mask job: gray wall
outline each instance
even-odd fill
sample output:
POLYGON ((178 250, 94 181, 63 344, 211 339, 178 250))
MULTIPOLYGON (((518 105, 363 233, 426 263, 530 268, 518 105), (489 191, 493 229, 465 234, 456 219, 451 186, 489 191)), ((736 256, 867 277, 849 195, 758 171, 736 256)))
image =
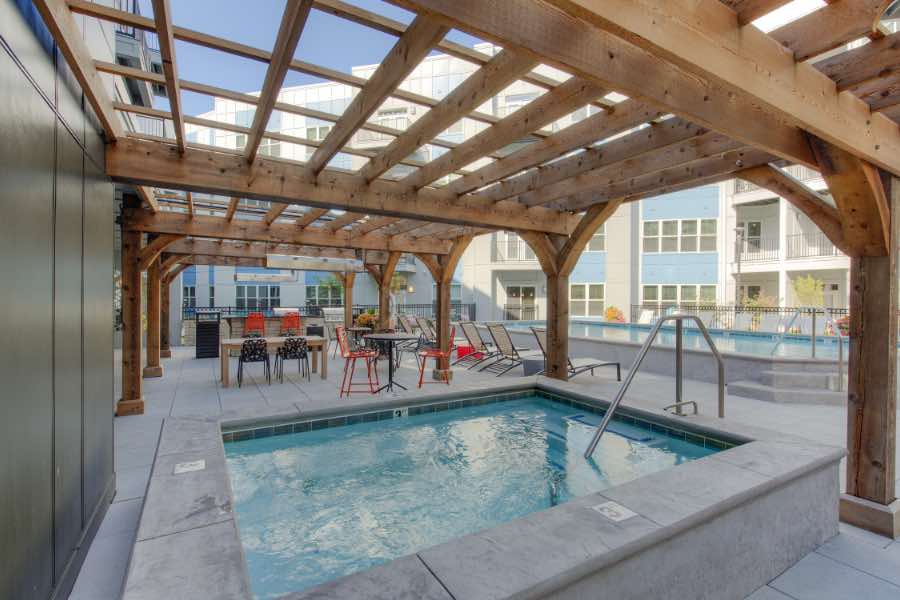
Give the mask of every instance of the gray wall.
POLYGON ((0 0, 0 237, 0 333, 0 557, 0 599, 39 599, 67 595, 92 537, 113 493, 113 357, 112 350, 113 186, 102 176, 103 144, 82 109, 83 97, 29 2, 0 0))

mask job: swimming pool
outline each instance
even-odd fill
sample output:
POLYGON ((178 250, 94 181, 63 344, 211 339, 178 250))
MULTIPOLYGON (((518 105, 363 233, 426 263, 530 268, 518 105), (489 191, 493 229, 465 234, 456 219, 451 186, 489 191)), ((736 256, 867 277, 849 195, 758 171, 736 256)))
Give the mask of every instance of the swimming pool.
POLYGON ((434 408, 428 405, 409 409, 410 417, 369 422, 225 443, 239 531, 254 592, 258 598, 272 598, 309 587, 404 556, 451 539, 486 528, 716 452, 728 444, 654 425, 624 416, 613 421, 591 462, 580 457, 602 414, 592 407, 556 401, 542 395, 529 394, 501 402, 493 398, 459 401, 434 408))
MULTIPOLYGON (((711 329, 710 333, 719 351, 754 355, 766 357, 799 358, 811 358, 811 342, 809 336, 773 334, 754 332, 711 329)), ((582 321, 575 320, 569 323, 569 336, 595 338, 611 341, 644 342, 652 327, 647 325, 582 321)), ((817 339, 816 357, 824 359, 838 359, 837 337, 820 335, 817 339)), ((684 333, 684 349, 708 350, 708 346, 699 331, 690 327, 686 322, 684 333)), ((654 343, 666 346, 675 346, 674 325, 663 327, 654 343)), ((511 329, 527 329, 531 326, 545 327, 545 321, 510 321, 505 324, 511 329)), ((845 357, 849 344, 849 339, 843 338, 845 357)))

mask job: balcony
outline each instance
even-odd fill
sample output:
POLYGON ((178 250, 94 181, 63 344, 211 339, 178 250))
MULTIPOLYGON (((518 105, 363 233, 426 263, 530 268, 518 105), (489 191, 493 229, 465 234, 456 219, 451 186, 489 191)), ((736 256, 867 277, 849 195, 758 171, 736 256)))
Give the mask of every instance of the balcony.
POLYGON ((534 262, 537 260, 533 251, 525 241, 520 239, 509 239, 505 240, 499 239, 495 239, 493 247, 493 262, 517 262, 521 263, 526 262, 534 262))
MULTIPOLYGON (((801 181, 808 181, 822 177, 819 173, 807 167, 800 165, 793 165, 784 169, 786 173, 801 181)), ((741 179, 736 178, 734 181, 734 193, 737 194, 754 191, 760 189, 757 185, 751 183, 741 179)))
POLYGON ((738 254, 740 262, 750 262, 777 261, 779 258, 779 238, 750 237, 741 241, 738 254))
POLYGON ((839 257, 844 256, 822 232, 815 232, 813 233, 806 233, 794 234, 786 236, 787 259, 813 258, 826 257, 839 257))

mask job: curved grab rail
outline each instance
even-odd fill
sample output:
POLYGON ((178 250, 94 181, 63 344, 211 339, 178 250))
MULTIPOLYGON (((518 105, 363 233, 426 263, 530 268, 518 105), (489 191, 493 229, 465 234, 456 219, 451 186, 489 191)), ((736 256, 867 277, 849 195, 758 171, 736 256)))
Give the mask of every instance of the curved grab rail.
POLYGON ((584 454, 585 459, 590 458, 594 451, 639 368, 663 324, 667 321, 676 321, 677 336, 676 357, 676 389, 678 397, 675 406, 682 404, 680 396, 682 388, 681 355, 682 349, 680 341, 682 330, 682 321, 689 319, 695 322, 698 328, 705 339, 717 363, 718 369, 718 418, 724 418, 725 406, 725 373, 724 362, 713 341, 704 323, 696 315, 682 314, 672 314, 661 317, 654 326, 640 350, 626 378, 606 412, 600 424, 584 454))

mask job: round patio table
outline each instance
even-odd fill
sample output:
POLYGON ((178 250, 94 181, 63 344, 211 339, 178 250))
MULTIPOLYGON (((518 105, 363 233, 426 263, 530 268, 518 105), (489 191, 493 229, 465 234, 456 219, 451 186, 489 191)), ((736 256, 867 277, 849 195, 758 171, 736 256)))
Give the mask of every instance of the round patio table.
POLYGON ((401 384, 393 382, 394 368, 394 364, 393 351, 395 343, 419 339, 419 336, 405 333, 377 333, 365 335, 364 339, 383 343, 387 345, 389 376, 388 382, 376 391, 379 392, 386 390, 392 392, 395 385, 404 390, 408 389, 401 384))

